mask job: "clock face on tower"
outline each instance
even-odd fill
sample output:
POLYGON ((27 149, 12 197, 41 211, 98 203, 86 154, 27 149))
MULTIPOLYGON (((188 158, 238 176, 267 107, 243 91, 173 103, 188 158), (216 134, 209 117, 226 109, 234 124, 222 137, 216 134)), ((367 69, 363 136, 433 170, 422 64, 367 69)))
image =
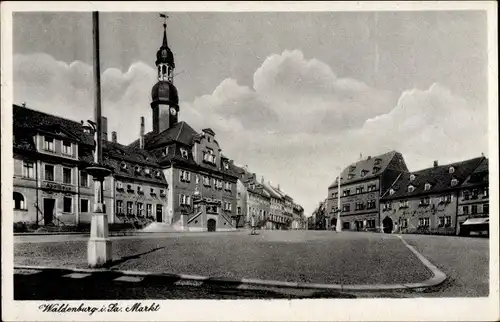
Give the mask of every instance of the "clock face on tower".
POLYGON ((175 116, 177 112, 176 109, 172 107, 171 109, 170 107, 170 111, 171 115, 175 116))

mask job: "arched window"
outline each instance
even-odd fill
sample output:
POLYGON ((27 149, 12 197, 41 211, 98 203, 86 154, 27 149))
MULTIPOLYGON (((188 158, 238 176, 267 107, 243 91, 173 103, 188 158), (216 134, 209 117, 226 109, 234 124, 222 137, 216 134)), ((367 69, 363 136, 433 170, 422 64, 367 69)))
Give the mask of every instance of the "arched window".
POLYGON ((25 210, 26 208, 25 199, 23 195, 21 193, 17 192, 13 192, 14 208, 16 210, 25 210))
POLYGON ((168 66, 164 65, 162 67, 162 76, 166 76, 167 72, 167 67, 168 66))

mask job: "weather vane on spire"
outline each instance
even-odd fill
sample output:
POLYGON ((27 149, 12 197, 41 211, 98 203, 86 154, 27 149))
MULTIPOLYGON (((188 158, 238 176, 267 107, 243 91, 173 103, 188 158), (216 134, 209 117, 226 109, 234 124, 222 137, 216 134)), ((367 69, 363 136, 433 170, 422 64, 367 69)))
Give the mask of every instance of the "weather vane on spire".
POLYGON ((164 21, 163 25, 165 29, 167 26, 167 19, 170 17, 164 13, 162 13, 164 14, 160 13, 160 17, 164 19, 164 21))

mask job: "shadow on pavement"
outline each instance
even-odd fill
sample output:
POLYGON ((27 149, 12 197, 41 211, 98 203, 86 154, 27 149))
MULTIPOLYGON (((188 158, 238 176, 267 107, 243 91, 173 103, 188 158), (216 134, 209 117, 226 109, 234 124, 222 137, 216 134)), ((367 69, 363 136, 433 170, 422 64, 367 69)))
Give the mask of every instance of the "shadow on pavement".
POLYGON ((165 248, 166 247, 159 247, 145 252, 133 255, 123 257, 119 259, 111 261, 102 266, 104 267, 102 268, 110 268, 117 265, 121 264, 129 260, 134 259, 138 259, 142 256, 165 248))

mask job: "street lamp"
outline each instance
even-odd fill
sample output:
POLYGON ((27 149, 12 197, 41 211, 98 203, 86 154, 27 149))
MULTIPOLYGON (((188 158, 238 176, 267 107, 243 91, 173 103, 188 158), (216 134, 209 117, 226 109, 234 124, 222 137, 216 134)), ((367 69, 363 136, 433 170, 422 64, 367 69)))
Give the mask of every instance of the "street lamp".
POLYGON ((91 226, 90 237, 88 243, 88 265, 91 267, 100 267, 111 261, 111 242, 108 237, 108 219, 104 210, 103 195, 103 182, 106 176, 110 175, 111 171, 103 165, 102 140, 101 94, 100 82, 99 41, 99 26, 98 11, 92 12, 93 30, 93 48, 94 52, 93 63, 94 71, 93 69, 95 91, 94 106, 94 122, 89 121, 90 126, 93 128, 95 148, 94 161, 91 166, 86 168, 86 172, 90 174, 93 178, 94 184, 94 207, 91 222, 91 226))

